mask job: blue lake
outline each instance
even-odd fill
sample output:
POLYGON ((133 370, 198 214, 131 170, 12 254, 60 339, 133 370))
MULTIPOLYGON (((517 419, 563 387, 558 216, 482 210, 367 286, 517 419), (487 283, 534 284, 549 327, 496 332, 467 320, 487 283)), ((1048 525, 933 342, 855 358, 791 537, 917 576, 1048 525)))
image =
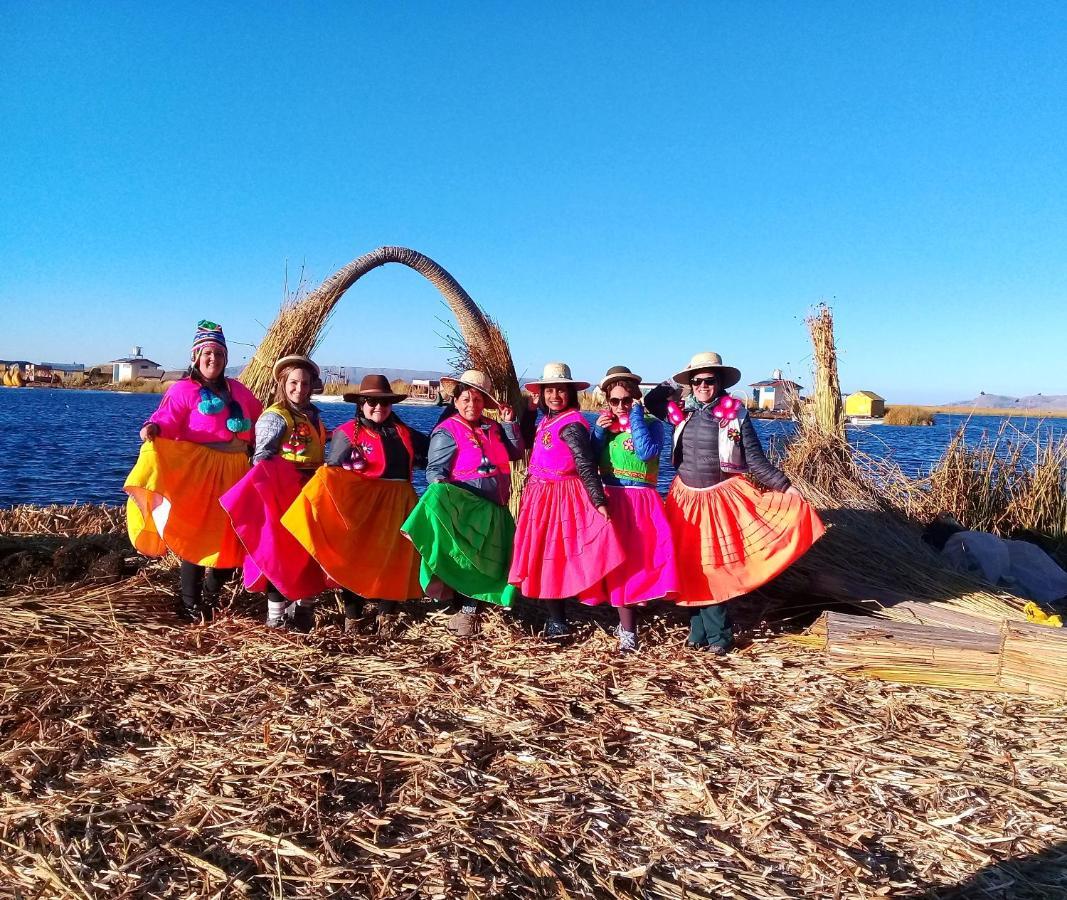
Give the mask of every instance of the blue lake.
MULTIPOLYGON (((123 503, 122 485, 138 454, 138 429, 160 402, 160 395, 36 388, 0 389, 0 508, 25 503, 123 503)), ((873 426, 849 429, 849 438, 857 446, 874 457, 891 457, 912 475, 926 471, 938 459, 959 427, 966 422, 969 442, 996 435, 1003 424, 1001 418, 939 415, 933 427, 899 427, 873 426)), ((1036 420, 1018 418, 1010 421, 1022 434, 1050 433, 1058 437, 1067 436, 1067 419, 1036 420)), ((397 414, 412 427, 428 432, 436 422, 440 411, 435 407, 397 406, 397 414)), ((792 432, 791 422, 757 421, 757 428, 765 444, 786 439, 792 432)), ((327 427, 336 427, 352 416, 354 409, 349 403, 319 403, 327 427)), ((664 490, 674 474, 665 451, 660 486, 664 490)), ((420 471, 414 484, 420 492, 426 485, 420 471)))

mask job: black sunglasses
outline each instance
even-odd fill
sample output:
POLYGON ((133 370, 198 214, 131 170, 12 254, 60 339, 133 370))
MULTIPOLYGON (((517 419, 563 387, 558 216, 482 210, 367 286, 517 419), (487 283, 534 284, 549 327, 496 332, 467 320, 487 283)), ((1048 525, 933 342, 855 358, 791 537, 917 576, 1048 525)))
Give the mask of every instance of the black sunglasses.
POLYGON ((392 401, 388 400, 373 398, 364 398, 363 403, 372 407, 383 406, 388 406, 392 405, 392 401))
POLYGON ((712 386, 717 383, 717 379, 713 376, 694 378, 690 381, 691 386, 712 386))
POLYGON ((609 405, 614 406, 621 406, 632 405, 634 402, 633 398, 629 397, 625 397, 623 398, 608 398, 609 405))

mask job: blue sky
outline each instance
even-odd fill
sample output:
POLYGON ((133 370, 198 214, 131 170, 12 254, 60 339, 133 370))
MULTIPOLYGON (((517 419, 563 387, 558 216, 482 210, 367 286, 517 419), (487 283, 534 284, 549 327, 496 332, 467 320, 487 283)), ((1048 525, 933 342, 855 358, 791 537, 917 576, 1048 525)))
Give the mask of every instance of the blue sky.
MULTIPOLYGON (((804 314, 820 299, 835 307, 844 387, 875 390, 892 400, 945 401, 987 393, 1067 393, 1067 90, 1067 13, 1062 5, 933 3, 483 4, 248 4, 16 3, 0 1, 0 356, 99 363, 138 345, 168 367, 182 363, 197 318, 223 322, 238 360, 261 336, 282 297, 285 273, 319 279, 379 244, 410 245, 442 263, 506 329, 520 373, 536 374, 546 360, 563 359, 590 380, 620 361, 650 379, 669 376, 699 350, 715 349, 754 382, 776 367, 810 385, 804 314)), ((363 278, 343 300, 316 357, 326 363, 447 368, 437 292, 416 274, 391 266, 363 278)))

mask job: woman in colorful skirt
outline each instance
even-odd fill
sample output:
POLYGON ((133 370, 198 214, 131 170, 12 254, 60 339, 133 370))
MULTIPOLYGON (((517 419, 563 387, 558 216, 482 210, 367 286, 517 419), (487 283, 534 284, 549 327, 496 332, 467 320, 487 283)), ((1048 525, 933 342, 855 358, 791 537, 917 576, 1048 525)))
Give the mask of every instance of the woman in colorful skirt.
MULTIPOLYGON (((693 390, 683 410, 672 409, 675 425, 672 460, 677 470, 666 501, 666 515, 672 530, 679 577, 679 605, 692 607, 688 645, 724 656, 734 642, 727 601, 755 590, 776 576, 807 551, 825 530, 818 516, 784 474, 769 462, 743 403, 726 392, 741 379, 739 369, 724 365, 718 353, 706 352, 695 354, 687 367, 673 377, 693 390)), ((661 418, 668 417, 668 401, 674 389, 669 382, 654 388, 646 397, 647 408, 661 418)))
POLYGON ((513 410, 496 402, 488 375, 472 369, 455 378, 441 378, 442 387, 453 391, 451 401, 430 437, 427 467, 428 488, 402 528, 421 556, 421 583, 425 593, 442 595, 441 587, 452 593, 461 610, 450 618, 447 628, 459 637, 470 637, 477 629, 480 600, 509 607, 513 591, 508 584, 515 526, 508 506, 511 488, 510 462, 522 457, 524 446, 513 410), (503 425, 483 416, 485 408, 499 410, 503 425))
POLYGON ((243 568, 245 589, 267 592, 267 626, 292 626, 303 633, 312 630, 314 597, 328 587, 321 567, 280 523, 283 515, 299 495, 301 490, 325 459, 326 432, 316 407, 310 402, 313 383, 319 376, 319 367, 305 356, 289 355, 274 364, 275 402, 263 412, 255 426, 256 441, 252 470, 220 499, 246 552, 243 568))
POLYGON ((388 637, 395 629, 398 602, 421 598, 418 554, 400 530, 418 500, 411 482, 413 470, 426 464, 428 436, 404 424, 393 411, 393 404, 407 397, 393 392, 386 376, 374 373, 363 378, 358 391, 344 394, 344 401, 357 404, 356 417, 333 431, 326 466, 319 468, 282 518, 283 525, 321 566, 329 580, 342 588, 346 631, 358 631, 366 600, 375 601, 378 633, 388 637))
POLYGON ((590 428, 579 409, 577 393, 590 385, 574 379, 566 363, 548 363, 540 380, 526 384, 526 389, 536 395, 542 417, 537 426, 516 532, 513 559, 508 579, 524 596, 545 601, 549 614, 545 637, 558 638, 569 634, 564 602, 588 590, 623 562, 624 550, 613 528, 590 437, 590 428))
POLYGON ((134 547, 148 556, 163 556, 169 549, 181 559, 181 613, 190 619, 209 618, 223 585, 245 554, 219 499, 249 470, 249 448, 262 405, 242 383, 224 376, 228 357, 224 333, 219 325, 202 319, 198 324, 187 374, 167 390, 159 407, 139 431, 143 443, 137 463, 126 480, 128 531, 134 547))
POLYGON ((620 653, 637 650, 637 611, 651 600, 676 597, 678 586, 671 531, 657 490, 660 456, 664 438, 664 428, 661 422, 645 413, 641 403, 640 378, 625 366, 614 366, 608 370, 599 386, 606 398, 607 406, 592 428, 592 447, 599 460, 599 469, 615 530, 624 548, 625 559, 620 565, 578 596, 581 603, 592 604, 608 603, 617 608, 619 619, 618 636, 620 653))

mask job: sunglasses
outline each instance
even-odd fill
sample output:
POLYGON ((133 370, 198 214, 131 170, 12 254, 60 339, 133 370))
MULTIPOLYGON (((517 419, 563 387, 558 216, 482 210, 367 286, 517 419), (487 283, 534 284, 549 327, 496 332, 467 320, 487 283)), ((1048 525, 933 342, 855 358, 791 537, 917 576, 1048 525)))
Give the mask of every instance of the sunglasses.
POLYGON ((371 407, 390 406, 392 405, 392 401, 380 399, 364 398, 363 403, 371 407))
POLYGON ((623 398, 608 398, 607 401, 610 406, 631 406, 634 402, 633 397, 625 397, 623 398))
POLYGON ((693 378, 690 383, 692 387, 703 386, 712 386, 717 383, 717 379, 713 376, 708 376, 706 377, 693 378))

